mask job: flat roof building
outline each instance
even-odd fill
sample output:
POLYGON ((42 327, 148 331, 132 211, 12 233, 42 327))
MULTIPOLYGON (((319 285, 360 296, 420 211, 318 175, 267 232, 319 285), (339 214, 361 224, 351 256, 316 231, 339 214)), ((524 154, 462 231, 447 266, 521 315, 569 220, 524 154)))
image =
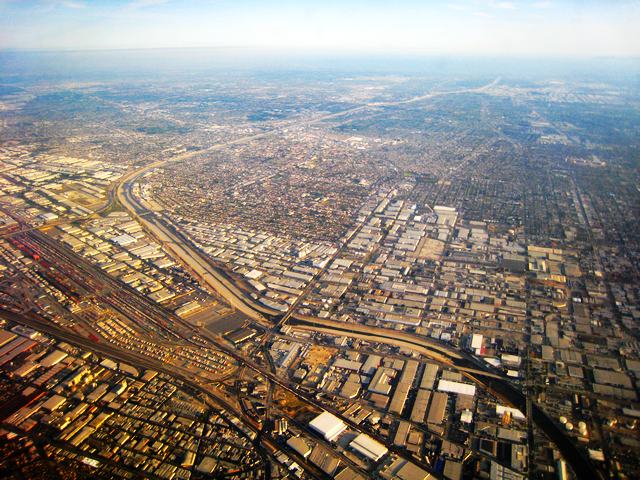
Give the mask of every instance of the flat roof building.
POLYGON ((349 445, 354 450, 372 461, 377 461, 385 455, 389 451, 386 447, 365 434, 359 434, 349 445))
POLYGON ((323 436, 328 441, 334 441, 347 427, 345 423, 333 414, 325 411, 316 417, 309 423, 309 427, 323 436))
POLYGON ((305 441, 302 437, 292 437, 286 441, 287 445, 299 454, 306 459, 310 454, 312 449, 305 441))
POLYGON ((427 421, 427 423, 435 424, 437 425, 442 424, 444 417, 447 404, 448 398, 447 394, 439 392, 435 392, 432 396, 431 404, 429 410, 427 421))
POLYGON ((387 368, 381 367, 377 369, 375 374, 369 385, 368 390, 374 393, 380 393, 378 394, 388 395, 391 389, 391 380, 394 374, 394 371, 387 368))
POLYGON ((461 394, 474 396, 476 388, 474 385, 442 379, 438 382, 438 390, 445 392, 461 394))

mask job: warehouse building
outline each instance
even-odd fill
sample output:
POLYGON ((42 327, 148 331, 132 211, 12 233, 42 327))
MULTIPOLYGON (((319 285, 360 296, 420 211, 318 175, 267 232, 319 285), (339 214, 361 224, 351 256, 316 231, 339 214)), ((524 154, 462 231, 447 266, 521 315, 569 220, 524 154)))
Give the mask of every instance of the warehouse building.
POLYGON ((328 441, 334 441, 347 427, 345 423, 337 417, 328 412, 325 411, 312 420, 309 424, 309 427, 324 437, 328 441))
POLYGON ((388 451, 386 447, 365 434, 360 434, 350 443, 350 447, 357 452, 367 458, 375 462, 381 459, 388 451))

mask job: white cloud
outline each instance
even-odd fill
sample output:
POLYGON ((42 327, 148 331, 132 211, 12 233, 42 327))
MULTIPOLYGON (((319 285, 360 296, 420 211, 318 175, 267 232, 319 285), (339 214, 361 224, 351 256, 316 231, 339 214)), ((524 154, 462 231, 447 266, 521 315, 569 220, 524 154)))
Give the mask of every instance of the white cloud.
POLYGON ((126 5, 130 8, 143 8, 156 6, 161 5, 168 3, 168 0, 135 0, 126 5))
POLYGON ((61 1, 61 5, 67 8, 77 9, 81 9, 86 8, 86 4, 83 3, 78 1, 72 0, 66 0, 62 2, 61 1))

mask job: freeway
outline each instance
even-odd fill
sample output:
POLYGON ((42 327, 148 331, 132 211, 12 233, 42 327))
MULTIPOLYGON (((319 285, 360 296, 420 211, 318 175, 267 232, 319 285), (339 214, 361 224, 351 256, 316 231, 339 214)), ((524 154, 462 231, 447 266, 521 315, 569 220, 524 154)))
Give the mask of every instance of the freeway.
POLYGON ((462 89, 450 91, 438 92, 434 92, 404 100, 399 101, 375 102, 367 104, 367 106, 397 106, 415 103, 440 96, 464 93, 480 93, 488 90, 499 83, 502 77, 498 77, 488 84, 476 88, 462 89))
POLYGON ((179 232, 159 219, 150 215, 146 215, 145 209, 132 193, 130 184, 126 183, 119 186, 117 190, 117 197, 122 205, 126 205, 133 217, 137 220, 176 257, 198 278, 220 295, 232 306, 254 320, 264 324, 270 318, 283 314, 260 304, 247 293, 239 289, 226 275, 220 268, 213 265, 211 261, 201 253, 199 249, 194 245, 179 232))
MULTIPOLYGON (((501 374, 497 373, 482 361, 470 355, 455 352, 449 347, 452 356, 448 358, 444 353, 447 349, 423 337, 418 337, 404 334, 414 339, 406 342, 406 346, 420 353, 426 350, 428 354, 440 359, 446 364, 458 369, 465 376, 507 403, 522 411, 527 411, 527 397, 514 384, 501 374)), ((577 447, 573 442, 537 404, 531 403, 532 422, 552 440, 579 479, 604 479, 603 475, 577 447)), ((302 393, 294 386, 292 387, 288 382, 244 357, 234 350, 221 343, 214 338, 208 338, 226 353, 276 384, 283 389, 291 393, 317 408, 328 411, 342 420, 353 429, 361 433, 371 434, 330 406, 321 404, 310 396, 302 393)), ((395 345, 398 341, 395 336, 403 333, 375 327, 365 327, 374 333, 368 336, 369 340, 395 345)), ((339 336, 353 336, 355 330, 366 326, 351 324, 342 324, 341 328, 335 326, 322 329, 327 333, 332 333, 339 336)), ((430 465, 420 464, 420 466, 430 472, 434 473, 430 465)), ((403 453, 390 445, 390 450, 403 457, 403 453)), ((295 316, 290 322, 305 323, 295 316)), ((316 323, 322 324, 325 319, 314 319, 316 323)), ((411 462, 416 463, 416 459, 412 457, 411 462)), ((327 320, 332 323, 340 323, 327 320)), ((315 328, 323 328, 316 325, 315 328)))
MULTIPOLYGON (((114 298, 125 298, 130 309, 126 312, 129 317, 148 325, 159 328, 175 337, 182 338, 191 343, 209 348, 214 347, 231 357, 240 364, 252 369, 274 384, 319 409, 327 410, 340 418, 357 431, 368 434, 332 407, 320 403, 312 396, 299 391, 296 387, 270 369, 256 363, 206 330, 200 330, 128 286, 119 282, 57 242, 40 232, 34 231, 22 234, 29 237, 40 249, 40 254, 59 264, 72 279, 91 294, 93 290, 110 292, 99 296, 103 301, 117 309, 123 308, 121 303, 114 303, 114 298)), ((468 378, 493 392, 508 403, 523 411, 527 411, 526 398, 523 393, 497 371, 492 371, 483 361, 428 338, 412 334, 358 324, 347 324, 325 319, 296 316, 290 319, 290 323, 309 326, 314 329, 337 335, 357 335, 374 341, 412 349, 460 370, 468 378)), ((580 478, 592 478, 596 471, 571 441, 543 411, 533 403, 531 410, 534 423, 552 439, 580 478)), ((163 364, 161 368, 172 370, 166 373, 177 373, 202 387, 191 371, 182 373, 173 366, 163 364)), ((90 343, 83 337, 79 337, 87 348, 99 352, 103 345, 90 343)), ((127 356, 137 364, 142 364, 140 358, 147 358, 138 353, 126 352, 127 356)), ((423 465, 428 471, 430 466, 423 465)), ((154 368, 159 368, 154 362, 154 368)))
MULTIPOLYGON (((92 296, 117 310, 123 309, 123 304, 115 299, 125 299, 128 306, 124 313, 129 319, 162 337, 168 334, 195 346, 222 352, 238 363, 254 371, 270 382, 318 410, 327 410, 342 420, 357 432, 375 436, 352 421, 331 405, 324 405, 316 399, 314 394, 301 392, 298 387, 269 368, 255 362, 216 335, 205 329, 199 329, 151 300, 147 296, 109 276, 100 269, 41 232, 34 231, 23 234, 29 237, 31 246, 38 248, 38 255, 42 258, 61 266, 66 274, 78 285, 83 285, 83 291, 88 297, 92 296), (99 293, 105 291, 109 294, 99 293)), ((153 357, 134 350, 134 347, 124 349, 118 346, 92 342, 74 332, 65 331, 60 327, 54 326, 34 315, 22 316, 15 314, 9 314, 11 319, 21 323, 35 325, 47 332, 57 333, 67 341, 83 342, 83 347, 101 353, 105 347, 115 355, 121 354, 136 365, 145 365, 142 359, 152 360, 153 368, 170 374, 175 371, 177 378, 187 380, 207 391, 206 386, 212 382, 200 378, 191 371, 177 367, 172 363, 162 363, 153 357)), ((430 466, 409 458, 406 453, 394 447, 390 447, 397 455, 418 464, 427 471, 433 471, 430 466)), ((155 340, 157 346, 169 347, 165 338, 155 340)), ((225 400, 226 404, 231 404, 232 400, 225 400)), ((260 427, 256 425, 256 430, 260 432, 260 427)), ((384 443, 383 438, 377 440, 384 443)))
POLYGON ((362 333, 378 338, 387 340, 402 341, 408 344, 413 344, 430 351, 429 355, 436 359, 448 364, 453 364, 452 360, 457 360, 463 358, 463 355, 447 345, 427 337, 400 331, 354 323, 348 323, 327 319, 303 315, 295 315, 290 322, 292 324, 311 325, 326 328, 335 331, 362 333))

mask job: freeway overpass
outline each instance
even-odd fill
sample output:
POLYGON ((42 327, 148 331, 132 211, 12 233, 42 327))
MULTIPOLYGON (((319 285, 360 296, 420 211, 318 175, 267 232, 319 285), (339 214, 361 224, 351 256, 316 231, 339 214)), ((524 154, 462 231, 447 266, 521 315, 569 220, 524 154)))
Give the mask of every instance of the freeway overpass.
MULTIPOLYGON (((349 324, 311 317, 295 316, 289 320, 292 324, 313 325, 316 329, 337 335, 368 336, 372 341, 408 347, 460 370, 467 378, 487 389, 503 400, 524 412, 528 411, 526 395, 508 379, 481 361, 452 348, 426 338, 407 333, 356 324, 349 324)), ((161 220, 150 215, 131 193, 131 184, 143 173, 130 177, 129 181, 118 186, 117 198, 150 232, 164 244, 203 281, 213 289, 221 294, 230 304, 254 320, 263 323, 280 317, 282 313, 263 306, 237 287, 205 258, 203 254, 180 234, 166 225, 161 220)), ((531 408, 532 420, 555 444, 565 459, 579 478, 604 478, 601 474, 558 425, 538 406, 534 403, 531 408)), ((283 388, 282 382, 266 371, 261 372, 283 388)))

